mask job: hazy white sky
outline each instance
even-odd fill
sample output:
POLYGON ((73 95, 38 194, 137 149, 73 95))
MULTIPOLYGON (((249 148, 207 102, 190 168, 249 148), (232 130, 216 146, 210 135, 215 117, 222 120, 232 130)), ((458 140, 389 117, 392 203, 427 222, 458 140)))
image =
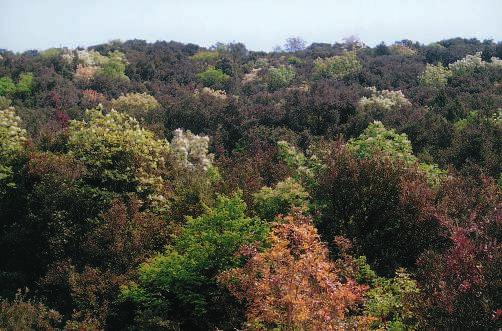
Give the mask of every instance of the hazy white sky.
POLYGON ((251 50, 270 50, 290 36, 300 36, 308 42, 323 42, 334 43, 349 35, 356 35, 367 44, 374 45, 382 41, 389 43, 403 39, 411 39, 425 43, 458 36, 472 38, 502 40, 502 0, 346 0, 342 1, 330 0, 160 0, 0 0, 0 47, 18 51, 63 46, 88 46, 119 38, 123 40, 137 38, 149 41, 162 40, 171 40, 208 46, 218 42, 241 41, 251 50))

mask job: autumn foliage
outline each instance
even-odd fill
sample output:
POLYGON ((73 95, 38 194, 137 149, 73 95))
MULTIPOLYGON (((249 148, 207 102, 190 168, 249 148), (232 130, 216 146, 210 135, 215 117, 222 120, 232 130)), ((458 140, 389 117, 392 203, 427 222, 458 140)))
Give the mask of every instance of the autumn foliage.
POLYGON ((270 248, 260 252, 253 246, 243 246, 240 254, 249 259, 243 267, 230 270, 219 276, 219 281, 227 286, 231 293, 246 303, 246 329, 257 330, 278 328, 289 330, 333 330, 348 329, 363 326, 364 320, 350 315, 349 311, 361 300, 365 287, 357 284, 354 279, 344 279, 334 262, 330 261, 327 247, 322 243, 310 218, 302 215, 296 210, 294 214, 278 218, 268 240, 270 248))
POLYGON ((306 43, 296 36, 272 52, 250 51, 241 43, 218 43, 208 48, 171 41, 117 40, 85 48, 55 48, 14 53, 0 48, 0 330, 495 330, 502 329, 501 247, 502 195, 502 43, 491 40, 453 38, 426 45, 408 39, 370 47, 353 36, 336 43, 306 43))

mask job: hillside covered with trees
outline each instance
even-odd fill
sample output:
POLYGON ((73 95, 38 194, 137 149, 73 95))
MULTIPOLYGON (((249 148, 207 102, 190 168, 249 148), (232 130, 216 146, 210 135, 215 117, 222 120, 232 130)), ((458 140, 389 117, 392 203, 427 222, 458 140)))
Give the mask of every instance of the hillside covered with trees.
POLYGON ((241 43, 217 44, 210 48, 175 42, 115 41, 82 49, 57 48, 19 53, 0 50, 0 329, 15 330, 497 330, 502 328, 502 42, 455 38, 427 45, 407 40, 369 48, 354 37, 337 44, 315 43, 308 46, 299 38, 292 38, 271 53, 250 51, 241 43))

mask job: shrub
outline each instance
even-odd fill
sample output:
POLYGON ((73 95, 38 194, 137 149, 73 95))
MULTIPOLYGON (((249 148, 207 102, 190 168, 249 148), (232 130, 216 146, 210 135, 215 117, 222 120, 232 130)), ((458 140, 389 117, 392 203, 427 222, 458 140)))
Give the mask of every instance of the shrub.
POLYGON ((171 142, 171 150, 177 161, 184 167, 190 169, 194 169, 199 168, 205 171, 209 170, 212 166, 213 159, 213 155, 208 153, 209 141, 209 136, 203 136, 195 135, 189 131, 185 131, 181 129, 174 130, 174 136, 171 142))
POLYGON ((415 309, 416 309, 414 301, 419 293, 419 289, 416 281, 412 279, 410 275, 405 269, 398 268, 394 278, 374 277, 370 283, 370 288, 365 294, 364 313, 375 318, 371 325, 371 329, 382 330, 413 330, 416 328, 415 309))
POLYGON ((301 59, 295 56, 290 56, 289 58, 288 56, 287 62, 291 65, 299 65, 305 63, 301 59))
POLYGON ((32 73, 22 73, 19 78, 19 80, 16 86, 16 92, 19 93, 26 94, 31 92, 33 83, 33 78, 34 78, 32 73))
POLYGON ((278 155, 281 160, 286 163, 293 175, 292 174, 293 179, 305 184, 310 187, 310 183, 311 184, 315 176, 318 172, 323 166, 319 160, 315 155, 307 156, 296 148, 285 141, 280 141, 277 143, 278 149, 278 155))
POLYGON ((220 58, 220 56, 219 52, 215 51, 200 51, 198 52, 192 56, 190 58, 195 61, 208 63, 213 62, 214 62, 220 58))
POLYGON ((96 72, 98 71, 98 67, 96 66, 83 66, 80 64, 78 64, 73 78, 77 80, 88 81, 95 76, 96 72))
POLYGON ((106 57, 102 55, 98 52, 94 50, 77 50, 77 57, 79 62, 85 66, 99 66, 103 64, 107 61, 106 57))
POLYGON ((398 44, 395 44, 389 47, 392 54, 408 57, 416 55, 417 51, 414 49, 407 46, 398 44))
POLYGON ((116 80, 130 80, 125 74, 126 62, 127 62, 124 54, 118 51, 109 52, 106 57, 100 54, 100 53, 94 50, 83 50, 81 51, 77 51, 77 56, 80 63, 77 67, 76 78, 83 79, 89 79, 93 77, 97 74, 109 79, 116 80))
POLYGON ((59 57, 62 53, 62 49, 56 48, 50 48, 40 52, 40 55, 42 58, 51 59, 59 57))
POLYGON ((378 155, 383 156, 395 161, 399 161, 411 166, 418 165, 421 170, 426 174, 431 185, 437 185, 447 173, 434 164, 419 163, 417 158, 413 155, 412 146, 406 134, 397 134, 394 129, 387 130, 381 122, 376 121, 370 124, 358 138, 348 140, 347 147, 357 158, 369 158, 378 155))
POLYGON ((104 103, 107 100, 105 95, 94 90, 90 89, 86 89, 82 91, 81 101, 81 105, 82 107, 87 109, 96 107, 100 104, 104 103))
POLYGON ((417 276, 422 292, 418 314, 421 329, 435 328, 448 330, 459 329, 467 330, 480 329, 496 329, 500 327, 500 315, 501 271, 500 265, 502 260, 500 238, 500 207, 502 203, 502 196, 499 189, 493 180, 481 175, 473 178, 451 177, 441 186, 438 196, 438 210, 441 214, 442 222, 445 228, 444 234, 448 244, 440 249, 429 250, 420 257, 417 276))
POLYGON ((102 65, 100 69, 97 70, 97 74, 98 74, 110 79, 123 80, 129 80, 129 79, 125 74, 125 64, 119 60, 113 59, 109 59, 111 60, 102 65))
POLYGON ((9 108, 12 102, 11 99, 7 98, 8 97, 2 96, 0 94, 0 109, 4 109, 9 108))
POLYGON ((44 304, 31 301, 26 299, 25 295, 18 292, 12 302, 6 299, 0 300, 0 329, 5 330, 45 330, 49 331, 54 330, 58 330, 57 326, 60 322, 62 316, 56 311, 47 308, 44 304))
POLYGON ((464 58, 457 61, 453 63, 449 64, 449 69, 451 70, 452 74, 456 76, 460 76, 464 75, 471 74, 475 71, 484 67, 487 63, 482 60, 481 56, 481 52, 477 52, 476 54, 472 55, 468 55, 464 58))

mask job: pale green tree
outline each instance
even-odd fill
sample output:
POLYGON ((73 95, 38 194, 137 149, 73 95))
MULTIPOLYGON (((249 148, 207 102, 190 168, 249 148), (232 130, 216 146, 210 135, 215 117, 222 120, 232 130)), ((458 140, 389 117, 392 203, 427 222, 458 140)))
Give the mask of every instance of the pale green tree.
POLYGON ((444 87, 448 83, 448 78, 452 76, 451 71, 440 63, 436 65, 427 64, 425 69, 423 73, 419 77, 419 81, 420 85, 430 87, 437 89, 444 87))
POLYGON ((267 81, 268 86, 271 91, 274 91, 280 88, 289 86, 295 77, 296 73, 294 68, 290 66, 281 66, 277 68, 270 68, 268 72, 267 81))
POLYGON ((157 139, 153 132, 143 129, 135 119, 125 114, 113 110, 107 114, 98 109, 86 110, 84 121, 72 121, 68 130, 69 136, 68 145, 70 154, 83 163, 87 168, 87 178, 112 191, 121 192, 136 192, 151 204, 161 207, 165 207, 165 180, 163 176, 165 169, 165 162, 170 151, 168 142, 162 139, 157 139))
POLYGON ((279 182, 273 187, 264 187, 254 194, 255 210, 260 217, 267 220, 274 220, 275 217, 280 214, 285 215, 289 214, 294 207, 305 209, 308 204, 309 195, 299 182, 291 178, 288 178, 279 182))
POLYGON ((15 184, 13 181, 13 164, 25 148, 25 144, 27 140, 26 130, 21 127, 21 121, 20 117, 16 115, 14 108, 11 107, 0 111, 0 196, 4 194, 9 188, 14 188, 15 184))
POLYGON ((437 184, 442 179, 446 172, 440 169, 437 165, 433 164, 419 163, 415 155, 413 155, 412 145, 406 134, 399 134, 393 129, 388 129, 379 121, 375 121, 369 125, 359 137, 354 139, 350 139, 347 144, 347 148, 357 157, 362 159, 371 157, 378 155, 388 158, 393 161, 400 161, 408 165, 416 165, 427 175, 429 182, 433 185, 437 184))
POLYGON ((111 108, 117 111, 126 113, 133 117, 138 118, 142 117, 146 115, 152 111, 160 108, 159 102, 152 96, 145 93, 129 93, 120 96, 116 99, 113 99, 110 104, 110 108, 111 108))
POLYGON ((314 76, 317 78, 328 78, 341 79, 347 76, 347 75, 359 72, 362 68, 362 64, 359 60, 355 51, 350 51, 338 56, 335 56, 327 58, 319 58, 314 61, 314 76))

